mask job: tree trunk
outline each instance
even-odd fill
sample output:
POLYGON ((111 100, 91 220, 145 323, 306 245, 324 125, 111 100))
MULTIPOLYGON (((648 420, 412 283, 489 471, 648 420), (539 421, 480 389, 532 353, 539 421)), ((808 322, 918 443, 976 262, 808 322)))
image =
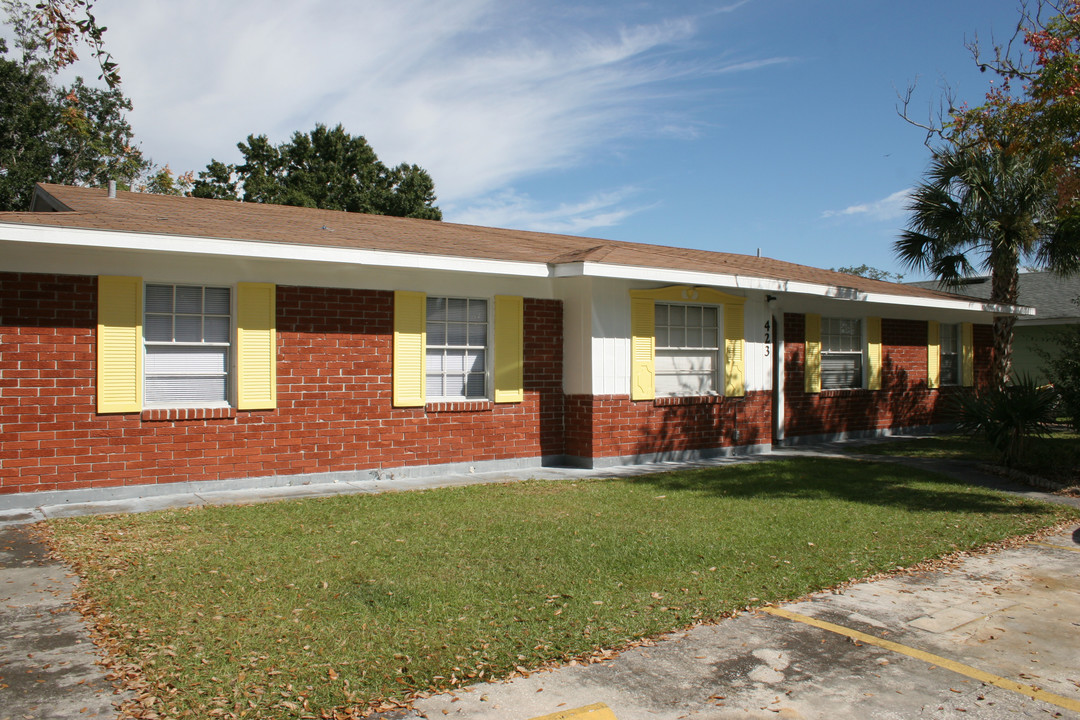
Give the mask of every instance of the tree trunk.
MULTIPOLYGON (((994 387, 1002 388, 1009 382, 1011 374, 1011 360, 1014 328, 1017 317, 1010 315, 995 316, 993 327, 993 347, 991 367, 991 381, 994 387)), ((1016 305, 1018 301, 1018 251, 1004 253, 1009 257, 1001 258, 1001 262, 994 263, 991 275, 991 301, 1000 304, 1016 305)))

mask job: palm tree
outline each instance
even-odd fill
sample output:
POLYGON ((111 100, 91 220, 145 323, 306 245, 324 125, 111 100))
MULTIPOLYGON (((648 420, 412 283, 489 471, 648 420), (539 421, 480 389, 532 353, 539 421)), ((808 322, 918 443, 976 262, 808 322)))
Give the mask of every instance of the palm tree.
MULTIPOLYGON (((991 274, 991 303, 1017 305, 1018 270, 1023 259, 1060 274, 1071 274, 1080 270, 1080 213, 1064 190, 1063 173, 1047 153, 1006 141, 976 146, 951 146, 935 153, 924 182, 914 190, 909 208, 912 213, 908 228, 893 246, 900 260, 914 271, 930 271, 945 288, 956 287, 964 277, 975 275, 977 269, 991 274)), ((992 379, 995 386, 1003 386, 1010 377, 1014 315, 1001 315, 994 319, 992 379)))

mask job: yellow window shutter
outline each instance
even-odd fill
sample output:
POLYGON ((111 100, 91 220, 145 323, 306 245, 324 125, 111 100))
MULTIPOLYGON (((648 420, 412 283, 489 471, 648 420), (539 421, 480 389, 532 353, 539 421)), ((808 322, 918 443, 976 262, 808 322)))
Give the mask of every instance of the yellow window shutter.
POLYGON ((745 336, 744 305, 726 304, 724 308, 724 361, 725 382, 724 395, 730 397, 740 397, 745 396, 746 389, 745 376, 745 336))
POLYGON ((523 381, 523 298, 519 296, 495 296, 494 301, 494 402, 500 403, 522 402, 524 398, 523 381))
POLYGON ((941 383, 940 352, 940 323, 937 321, 928 321, 927 340, 927 384, 929 388, 939 388, 941 383))
POLYGON ((271 409, 276 408, 276 285, 264 283, 238 283, 237 289, 237 407, 242 410, 271 409))
POLYGON ((143 283, 140 277, 100 276, 98 280, 97 369, 97 412, 102 413, 140 412, 142 408, 142 305, 143 283))
POLYGON ((631 297, 631 400, 646 400, 655 398, 655 304, 654 299, 631 297))
POLYGON ((805 351, 804 390, 808 393, 819 393, 821 389, 821 315, 807 313, 805 317, 805 351))
POLYGON ((881 335, 882 319, 878 317, 867 317, 868 358, 868 390, 880 390, 882 386, 882 340, 881 335))
POLYGON ((962 341, 962 385, 965 387, 970 387, 974 385, 974 354, 973 327, 972 323, 966 322, 961 325, 962 341))
POLYGON ((426 294, 422 292, 394 291, 393 373, 393 406, 398 407, 424 407, 426 394, 425 361, 426 329, 426 294))

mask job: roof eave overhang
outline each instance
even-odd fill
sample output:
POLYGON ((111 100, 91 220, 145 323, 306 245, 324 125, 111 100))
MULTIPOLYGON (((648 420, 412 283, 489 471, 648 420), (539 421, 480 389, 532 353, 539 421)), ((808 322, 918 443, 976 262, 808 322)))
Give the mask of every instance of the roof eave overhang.
POLYGON ((936 297, 896 295, 861 291, 854 288, 734 274, 728 274, 587 262, 561 264, 554 268, 554 277, 597 277, 712 286, 724 288, 795 294, 853 302, 924 307, 947 310, 971 311, 1006 315, 1035 316, 1035 309, 1021 306, 999 305, 977 300, 956 300, 936 297))
POLYGON ((33 243, 50 246, 64 246, 144 252, 257 259, 296 261, 406 269, 425 269, 529 277, 548 277, 550 273, 547 263, 527 262, 325 246, 189 236, 33 225, 0 222, 0 240, 33 243))

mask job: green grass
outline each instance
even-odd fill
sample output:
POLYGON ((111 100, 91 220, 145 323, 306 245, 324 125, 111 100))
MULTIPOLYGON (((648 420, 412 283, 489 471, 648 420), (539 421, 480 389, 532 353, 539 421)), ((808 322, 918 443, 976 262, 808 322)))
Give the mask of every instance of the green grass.
MULTIPOLYGON (((958 434, 950 434, 933 437, 895 440, 852 448, 851 452, 861 454, 967 460, 992 463, 997 462, 999 454, 982 438, 958 434)), ((1066 430, 1060 430, 1047 437, 1034 439, 1028 456, 1017 466, 1019 470, 1063 482, 1080 484, 1080 434, 1066 430)))
POLYGON ((1037 529, 1080 515, 1072 509, 1026 502, 893 464, 801 458, 618 480, 542 481, 391 494, 51 521, 56 547, 80 568, 89 598, 99 608, 110 643, 128 661, 141 665, 162 709, 189 716, 315 717, 324 710, 489 678, 618 645, 757 604, 776 601, 1037 529))

